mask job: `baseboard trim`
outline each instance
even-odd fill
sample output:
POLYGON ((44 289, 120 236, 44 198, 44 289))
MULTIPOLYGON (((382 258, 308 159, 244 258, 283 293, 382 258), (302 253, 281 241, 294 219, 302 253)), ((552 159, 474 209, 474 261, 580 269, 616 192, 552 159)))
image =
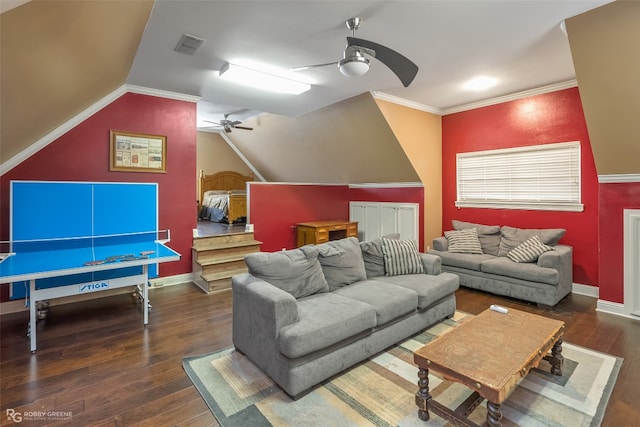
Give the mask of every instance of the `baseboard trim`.
POLYGON ((587 296, 597 298, 599 298, 599 288, 595 286, 573 283, 572 286, 572 293, 575 294, 587 296))
MULTIPOLYGON (((55 306, 72 303, 85 301, 91 299, 107 297, 122 294, 132 293, 133 285, 130 287, 125 287, 90 293, 86 294, 82 294, 59 298, 50 300, 50 306, 55 306)), ((150 290, 163 287, 192 282, 192 273, 183 274, 163 277, 150 280, 150 290)), ((25 299, 21 299, 0 303, 0 316, 7 314, 15 313, 23 311, 28 314, 28 307, 25 306, 25 299)))
POLYGON ((176 285, 191 282, 192 280, 192 273, 187 273, 171 276, 169 276, 153 279, 150 280, 151 288, 157 288, 176 285))
POLYGON ((596 311, 620 316, 640 321, 640 317, 632 315, 626 312, 624 304, 607 301, 598 299, 596 307, 596 311))

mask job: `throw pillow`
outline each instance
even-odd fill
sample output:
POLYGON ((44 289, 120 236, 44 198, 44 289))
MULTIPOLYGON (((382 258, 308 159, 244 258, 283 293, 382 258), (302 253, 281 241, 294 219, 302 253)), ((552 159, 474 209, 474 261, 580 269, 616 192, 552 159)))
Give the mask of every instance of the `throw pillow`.
POLYGON ((447 240, 448 247, 448 251, 452 253, 481 254, 483 254, 482 248, 479 241, 477 232, 475 228, 451 231, 447 231, 444 233, 447 240))
POLYGON ((497 256, 499 252, 499 248, 501 240, 500 226, 496 225, 491 226, 460 221, 456 220, 452 220, 452 223, 454 230, 460 230, 474 228, 476 229, 482 250, 483 253, 497 256))
POLYGON ((424 273, 424 269, 417 247, 415 240, 403 240, 390 239, 382 237, 382 247, 384 255, 385 276, 394 276, 406 274, 420 274, 424 273))
POLYGON ((553 248, 542 243, 537 235, 535 235, 530 238, 507 253, 507 257, 511 260, 518 263, 534 262, 545 252, 553 250, 553 248))
POLYGON ((565 229, 523 229, 506 226, 501 227, 501 241, 498 256, 506 256, 508 252, 509 252, 523 242, 535 235, 537 235, 543 244, 553 246, 557 244, 559 240, 563 237, 566 231, 565 229))
MULTIPOLYGON (((376 238, 372 240, 360 243, 367 279, 371 279, 376 277, 385 276, 384 254, 382 250, 382 238, 376 238)), ((399 239, 399 233, 395 233, 382 236, 384 238, 395 239, 399 239)))
POLYGON ((291 294, 296 298, 300 298, 320 292, 327 292, 329 288, 318 259, 319 250, 313 246, 305 246, 298 249, 270 253, 264 252, 251 253, 245 256, 245 260, 249 273, 291 294))
POLYGON ((319 251, 319 261, 325 278, 331 291, 356 282, 367 279, 361 248, 357 238, 353 237, 343 239, 331 241, 316 246, 319 251))

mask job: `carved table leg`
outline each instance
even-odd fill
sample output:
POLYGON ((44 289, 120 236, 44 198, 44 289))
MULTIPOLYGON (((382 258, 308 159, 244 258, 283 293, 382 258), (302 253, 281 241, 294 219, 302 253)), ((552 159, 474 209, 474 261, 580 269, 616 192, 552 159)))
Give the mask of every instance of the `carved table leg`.
POLYGON ((487 401, 487 423, 489 427, 500 427, 501 425, 502 414, 501 411, 501 405, 493 402, 487 401))
POLYGON ((549 361, 552 366, 551 369, 551 373, 557 376, 562 376, 562 371, 564 358, 562 355, 562 343, 563 341, 561 336, 552 348, 551 357, 549 361))
POLYGON ((416 393, 415 398, 415 402, 418 407, 418 415, 421 420, 425 421, 429 421, 428 403, 432 397, 429 393, 429 388, 428 369, 419 368, 418 377, 419 377, 418 384, 419 389, 416 393))

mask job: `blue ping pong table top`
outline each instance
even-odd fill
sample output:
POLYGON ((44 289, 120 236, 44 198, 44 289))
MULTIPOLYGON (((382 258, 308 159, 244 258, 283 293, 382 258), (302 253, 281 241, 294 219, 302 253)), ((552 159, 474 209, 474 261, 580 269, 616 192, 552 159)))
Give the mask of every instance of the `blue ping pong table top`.
POLYGON ((158 241, 129 241, 119 244, 106 240, 90 245, 85 241, 72 239, 64 241, 24 242, 20 244, 14 244, 14 254, 6 258, 0 262, 0 283, 4 283, 35 279, 122 268, 179 260, 181 255, 158 241), (84 264, 93 261, 106 261, 102 264, 90 265, 84 264), (109 257, 123 257, 132 256, 129 260, 122 258, 108 261, 109 257))

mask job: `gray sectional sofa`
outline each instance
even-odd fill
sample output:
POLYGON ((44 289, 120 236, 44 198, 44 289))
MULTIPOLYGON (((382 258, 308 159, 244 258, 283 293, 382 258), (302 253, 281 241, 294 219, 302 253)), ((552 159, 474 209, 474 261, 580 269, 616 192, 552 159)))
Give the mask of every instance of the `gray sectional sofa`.
POLYGON ((480 247, 480 252, 468 241, 452 251, 450 245, 452 241, 451 232, 445 232, 445 237, 433 239, 433 248, 427 252, 441 258, 443 271, 456 274, 460 279, 460 285, 466 287, 536 303, 541 306, 554 306, 572 291, 572 247, 557 243, 565 233, 565 229, 522 229, 506 226, 476 224, 453 220, 454 231, 470 231, 475 230, 480 247), (533 251, 522 259, 517 258, 518 246, 527 254, 526 242, 534 240, 534 236, 546 247, 537 252, 533 251))
POLYGON ((352 237, 317 245, 308 245, 298 249, 271 253, 254 253, 244 257, 250 272, 233 277, 233 342, 236 350, 244 354, 295 399, 320 382, 454 314, 456 308, 455 295, 459 282, 457 275, 441 272, 440 257, 417 252, 415 242, 384 238, 362 243, 352 237), (409 242, 414 249, 406 249, 409 242))

